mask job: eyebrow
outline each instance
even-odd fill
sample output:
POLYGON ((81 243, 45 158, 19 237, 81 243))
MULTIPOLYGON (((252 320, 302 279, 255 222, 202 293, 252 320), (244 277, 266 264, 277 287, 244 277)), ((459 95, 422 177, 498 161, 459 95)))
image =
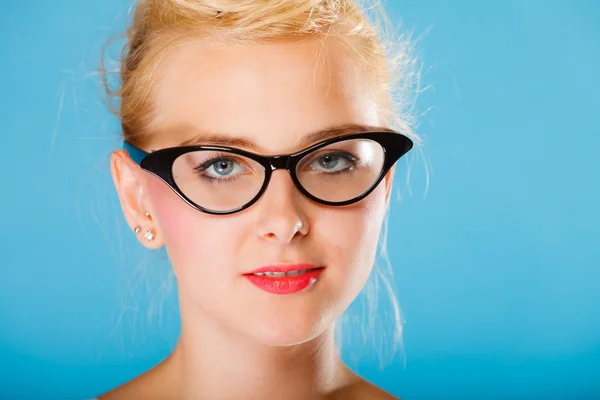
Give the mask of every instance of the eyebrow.
MULTIPOLYGON (((318 130, 304 135, 298 144, 301 148, 305 148, 315 143, 335 137, 358 133, 373 131, 378 131, 391 132, 391 129, 382 127, 375 127, 367 125, 352 123, 333 126, 318 130)), ((251 139, 243 137, 232 137, 215 133, 200 133, 192 138, 181 143, 180 146, 201 145, 212 145, 232 147, 239 147, 254 150, 258 150, 259 146, 251 139)))

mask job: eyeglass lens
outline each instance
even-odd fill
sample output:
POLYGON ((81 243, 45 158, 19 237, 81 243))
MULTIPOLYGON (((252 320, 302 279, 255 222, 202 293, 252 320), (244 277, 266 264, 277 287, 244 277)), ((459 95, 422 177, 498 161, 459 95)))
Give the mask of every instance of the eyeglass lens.
MULTIPOLYGON (((182 154, 173 162, 172 173, 175 182, 184 195, 200 207, 217 212, 225 212, 240 208, 252 201, 260 191, 265 181, 266 172, 263 165, 252 159, 241 155, 227 152, 207 150, 200 150, 182 154)), ((380 176, 384 164, 385 154, 380 144, 368 139, 352 139, 334 143, 316 150, 304 156, 298 163, 295 170, 298 180, 305 190, 318 199, 330 202, 343 202, 357 198, 370 189, 380 176)))

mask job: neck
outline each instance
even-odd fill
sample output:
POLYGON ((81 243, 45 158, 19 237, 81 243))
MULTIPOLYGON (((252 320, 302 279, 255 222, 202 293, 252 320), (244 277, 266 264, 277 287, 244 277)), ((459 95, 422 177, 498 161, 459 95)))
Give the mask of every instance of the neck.
POLYGON ((214 319, 205 314, 203 310, 180 299, 181 317, 181 334, 177 346, 169 358, 168 363, 181 394, 180 398, 254 398, 317 399, 322 398, 354 382, 356 376, 344 365, 336 351, 334 340, 334 327, 332 326, 320 335, 304 343, 290 346, 273 346, 259 343, 230 328, 221 325, 214 319))

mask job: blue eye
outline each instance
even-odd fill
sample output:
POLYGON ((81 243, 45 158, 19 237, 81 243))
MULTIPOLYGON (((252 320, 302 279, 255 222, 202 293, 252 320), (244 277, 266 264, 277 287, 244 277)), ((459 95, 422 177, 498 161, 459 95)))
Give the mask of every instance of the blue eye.
POLYGON ((234 169, 236 165, 235 161, 229 160, 221 160, 214 163, 213 163, 211 167, 214 172, 218 175, 223 176, 230 174, 234 169))
POLYGON ((226 181, 231 179, 235 179, 238 175, 244 174, 248 170, 241 163, 232 158, 220 157, 210 159, 193 169, 205 179, 220 181, 226 181))
POLYGON ((313 170, 317 170, 322 171, 326 173, 332 173, 339 172, 352 169, 356 164, 356 159, 348 153, 344 152, 332 152, 319 156, 312 161, 309 165, 313 170))
POLYGON ((321 157, 317 160, 317 161, 320 167, 324 168, 325 169, 333 169, 340 163, 341 159, 339 156, 331 155, 326 155, 321 157))

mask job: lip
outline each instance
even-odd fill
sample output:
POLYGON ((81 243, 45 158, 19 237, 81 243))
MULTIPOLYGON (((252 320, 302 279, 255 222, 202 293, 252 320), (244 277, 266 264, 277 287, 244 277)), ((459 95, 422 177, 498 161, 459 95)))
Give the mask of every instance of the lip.
POLYGON ((278 266, 274 265, 262 267, 244 275, 250 282, 260 289, 272 294, 285 295, 299 292, 315 285, 325 268, 316 266, 309 264, 297 264, 295 265, 282 265, 278 266), (264 272, 286 272, 296 270, 310 270, 299 276, 271 277, 254 275, 255 273, 264 272))

